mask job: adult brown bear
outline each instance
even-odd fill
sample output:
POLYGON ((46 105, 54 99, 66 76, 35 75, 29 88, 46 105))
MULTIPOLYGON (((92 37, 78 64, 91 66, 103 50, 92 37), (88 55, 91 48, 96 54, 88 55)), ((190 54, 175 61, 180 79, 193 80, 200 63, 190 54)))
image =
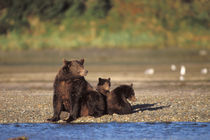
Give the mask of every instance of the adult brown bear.
POLYGON ((48 119, 48 121, 56 121, 60 120, 60 115, 61 111, 66 111, 70 113, 70 116, 68 120, 72 119, 77 117, 78 106, 79 105, 75 103, 79 101, 78 100, 77 96, 81 96, 83 90, 91 90, 92 88, 90 84, 84 79, 84 75, 85 77, 89 71, 85 70, 83 65, 84 63, 84 59, 80 59, 82 60, 75 60, 69 61, 65 60, 63 61, 63 65, 56 76, 54 83, 54 87, 53 104, 54 114, 52 118, 48 119))
POLYGON ((97 116, 104 114, 105 106, 105 102, 101 96, 95 91, 93 89, 91 85, 85 80, 84 76, 86 76, 88 72, 88 71, 84 69, 84 59, 80 59, 82 60, 74 60, 70 61, 64 60, 64 64, 56 76, 54 83, 54 87, 53 104, 54 114, 52 118, 48 119, 48 121, 56 121, 60 120, 60 117, 61 111, 66 111, 70 113, 69 117, 66 122, 68 122, 72 121, 81 116, 85 116, 86 112, 90 112, 89 114, 97 116), (95 98, 99 100, 93 102, 91 101, 95 98))

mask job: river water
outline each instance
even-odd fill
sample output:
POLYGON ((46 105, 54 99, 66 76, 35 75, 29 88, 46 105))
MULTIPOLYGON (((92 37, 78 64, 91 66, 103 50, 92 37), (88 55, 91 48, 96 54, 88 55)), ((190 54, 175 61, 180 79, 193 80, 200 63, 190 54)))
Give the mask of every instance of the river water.
POLYGON ((46 140, 44 139, 57 140, 88 140, 128 140, 151 139, 167 139, 178 140, 182 139, 195 140, 206 140, 210 138, 210 123, 185 122, 149 123, 117 123, 114 122, 110 123, 99 123, 77 124, 63 124, 41 123, 30 123, 8 124, 0 124, 0 140, 4 140, 10 138, 18 137, 23 136, 27 137, 31 140, 39 139, 46 140))

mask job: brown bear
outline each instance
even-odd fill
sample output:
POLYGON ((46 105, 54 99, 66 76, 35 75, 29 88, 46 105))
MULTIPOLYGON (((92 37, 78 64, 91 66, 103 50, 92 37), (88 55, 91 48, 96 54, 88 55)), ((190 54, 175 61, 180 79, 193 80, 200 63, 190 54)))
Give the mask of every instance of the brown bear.
POLYGON ((132 113, 132 108, 130 104, 127 100, 128 99, 132 101, 134 101, 136 100, 135 95, 133 88, 133 84, 130 85, 132 86, 126 85, 122 85, 116 88, 110 92, 109 90, 110 90, 111 85, 110 78, 106 79, 99 78, 98 81, 97 87, 97 91, 106 96, 107 109, 107 113, 110 114, 116 113, 119 114, 127 114, 132 113))
POLYGON ((86 94, 81 98, 80 103, 81 101, 81 105, 80 116, 90 116, 99 117, 105 114, 107 114, 106 109, 107 111, 106 104, 106 96, 98 92, 93 90, 91 92, 90 90, 84 93, 86 94))
POLYGON ((116 113, 119 114, 128 114, 132 113, 132 109, 131 104, 126 100, 129 99, 131 101, 136 101, 134 89, 133 91, 133 84, 130 85, 132 86, 126 85, 121 85, 113 90, 109 93, 108 93, 106 97, 107 105, 107 113, 110 114, 116 113))
POLYGON ((74 60, 70 61, 64 60, 64 64, 56 76, 54 83, 54 87, 53 104, 54 114, 52 118, 48 119, 48 121, 56 121, 60 120, 60 115, 61 111, 66 111, 70 113, 69 119, 68 120, 70 121, 77 118, 79 113, 78 114, 79 108, 79 100, 84 91, 91 90, 93 90, 92 86, 85 80, 84 76, 86 76, 88 72, 89 71, 85 70, 83 65, 84 63, 84 59, 80 59, 82 60, 74 60))
POLYGON ((90 115, 96 117, 100 116, 104 114, 105 114, 106 108, 106 104, 105 100, 103 96, 97 92, 93 90, 92 86, 85 80, 84 76, 86 76, 88 71, 84 69, 84 59, 80 59, 82 60, 78 60, 68 61, 64 60, 64 64, 56 76, 54 83, 54 91, 53 102, 54 114, 52 118, 47 120, 50 121, 57 121, 60 119, 60 115, 61 111, 66 111, 70 113, 69 117, 66 122, 68 122, 72 121, 81 116, 85 116, 90 115))

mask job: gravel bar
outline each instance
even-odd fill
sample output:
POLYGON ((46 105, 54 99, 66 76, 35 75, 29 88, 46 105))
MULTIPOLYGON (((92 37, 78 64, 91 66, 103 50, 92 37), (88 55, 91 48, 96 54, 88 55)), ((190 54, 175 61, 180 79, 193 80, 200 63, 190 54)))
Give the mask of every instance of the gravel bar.
MULTIPOLYGON (((134 109, 134 113, 126 115, 119 115, 115 114, 111 115, 105 115, 101 117, 97 118, 91 117, 81 117, 71 123, 93 123, 116 122, 184 122, 210 122, 210 82, 208 81, 181 82, 177 81, 168 81, 162 82, 158 81, 152 82, 137 81, 133 83, 137 99, 136 103, 131 103, 134 109)), ((52 117, 53 113, 52 103, 52 99, 53 91, 51 82, 47 82, 29 83, 31 82, 15 83, 10 82, 8 83, 0 83, 0 124, 11 123, 46 123, 48 118, 52 117)), ((68 117, 68 113, 63 112, 61 115, 62 120, 57 123, 65 123, 65 119, 68 117)), ((118 82, 112 82, 113 87, 122 83, 118 82)))

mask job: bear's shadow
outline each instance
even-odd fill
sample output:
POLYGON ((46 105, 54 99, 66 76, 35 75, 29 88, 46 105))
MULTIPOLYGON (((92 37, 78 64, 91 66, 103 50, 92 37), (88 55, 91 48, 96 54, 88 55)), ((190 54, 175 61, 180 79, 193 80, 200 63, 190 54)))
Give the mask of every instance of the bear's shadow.
POLYGON ((141 111, 142 112, 146 110, 151 111, 153 111, 161 109, 170 107, 170 105, 165 106, 161 106, 153 107, 158 103, 155 103, 151 104, 137 104, 132 106, 133 112, 132 113, 140 112, 141 111))

